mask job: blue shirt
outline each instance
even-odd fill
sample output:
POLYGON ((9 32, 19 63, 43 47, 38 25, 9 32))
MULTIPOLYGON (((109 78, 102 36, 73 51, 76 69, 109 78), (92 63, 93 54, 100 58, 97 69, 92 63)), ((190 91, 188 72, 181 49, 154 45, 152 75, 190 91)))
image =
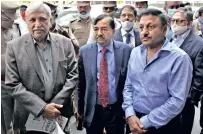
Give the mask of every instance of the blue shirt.
MULTIPOLYGON (((111 41, 110 45, 106 46, 106 47, 108 50, 106 54, 105 55, 106 61, 107 59, 108 67, 108 78, 109 94, 109 98, 110 104, 114 104, 117 100, 116 93, 115 76, 116 72, 115 74, 115 60, 114 56, 113 41, 111 41)), ((99 76, 100 66, 100 61, 102 57, 101 51, 103 48, 104 47, 98 44, 96 45, 98 45, 97 62, 97 87, 98 85, 99 76)), ((98 95, 97 96, 97 104, 100 104, 100 101, 98 95)))
POLYGON ((147 48, 143 45, 137 47, 132 50, 131 56, 129 60, 128 68, 127 77, 125 85, 123 92, 124 101, 122 106, 126 114, 126 118, 133 115, 136 115, 136 112, 147 114, 139 119, 143 125, 145 129, 152 127, 158 128, 165 125, 173 118, 181 112, 183 108, 191 85, 192 75, 192 63, 189 56, 182 50, 173 44, 166 40, 164 44, 160 50, 152 57, 151 61, 147 64, 146 62, 147 48))

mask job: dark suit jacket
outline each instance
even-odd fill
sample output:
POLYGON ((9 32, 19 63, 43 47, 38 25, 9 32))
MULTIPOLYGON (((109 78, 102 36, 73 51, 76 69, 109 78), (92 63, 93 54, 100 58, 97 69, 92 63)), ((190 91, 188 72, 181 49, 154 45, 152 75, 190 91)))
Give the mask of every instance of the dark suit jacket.
MULTIPOLYGON (((114 36, 113 35, 114 40, 118 41, 123 42, 123 36, 122 38, 121 28, 120 28, 116 30, 114 36)), ((141 45, 142 44, 140 40, 140 35, 138 30, 134 29, 135 43, 136 46, 134 47, 141 45)))
MULTIPOLYGON (((78 112, 80 115, 84 115, 84 126, 86 127, 90 126, 91 122, 93 118, 95 108, 97 92, 97 54, 98 50, 97 45, 96 43, 91 43, 81 47, 78 62, 79 76, 78 95, 78 112)), ((123 100, 122 93, 123 90, 126 77, 127 69, 128 62, 132 48, 132 47, 129 46, 123 43, 115 41, 113 41, 113 45, 115 58, 116 75, 115 78, 116 89, 118 104, 122 105, 123 100)), ((121 115, 124 113, 121 107, 118 109, 118 113, 121 115)))
POLYGON ((184 41, 181 45, 180 48, 184 50, 190 57, 192 61, 193 65, 193 78, 189 95, 189 98, 191 98, 195 101, 196 105, 197 105, 201 95, 202 95, 203 91, 203 39, 197 35, 196 35, 191 31, 184 41))
POLYGON ((37 57, 36 52, 34 45, 32 36, 30 34, 26 34, 9 42, 8 44, 6 58, 6 79, 5 84, 9 87, 7 91, 16 100, 17 100, 15 105, 16 109, 15 113, 17 117, 17 123, 22 131, 24 130, 27 119, 29 114, 31 113, 35 116, 38 116, 43 109, 46 103, 53 103, 60 104, 64 106, 61 111, 64 116, 68 117, 70 115, 67 115, 70 108, 69 104, 71 99, 71 95, 73 91, 76 86, 76 82, 78 77, 77 70, 77 66, 76 62, 74 58, 74 49, 72 44, 70 40, 63 36, 58 34, 50 33, 51 45, 53 68, 53 78, 52 89, 49 91, 52 92, 52 97, 49 102, 45 102, 44 99, 45 92, 44 83, 42 72, 39 61, 37 57))

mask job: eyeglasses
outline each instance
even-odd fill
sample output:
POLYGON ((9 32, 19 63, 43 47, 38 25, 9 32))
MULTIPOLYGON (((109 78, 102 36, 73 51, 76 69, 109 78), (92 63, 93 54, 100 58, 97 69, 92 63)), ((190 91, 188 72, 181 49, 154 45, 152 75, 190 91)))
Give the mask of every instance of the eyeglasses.
POLYGON ((106 11, 109 9, 110 11, 114 11, 116 9, 114 5, 113 7, 103 7, 103 10, 106 11))
POLYGON ((171 24, 177 23, 175 24, 179 25, 181 24, 185 21, 187 20, 182 19, 171 19, 171 24))
POLYGON ((177 9, 181 6, 180 5, 176 5, 174 6, 170 6, 169 9, 177 9))

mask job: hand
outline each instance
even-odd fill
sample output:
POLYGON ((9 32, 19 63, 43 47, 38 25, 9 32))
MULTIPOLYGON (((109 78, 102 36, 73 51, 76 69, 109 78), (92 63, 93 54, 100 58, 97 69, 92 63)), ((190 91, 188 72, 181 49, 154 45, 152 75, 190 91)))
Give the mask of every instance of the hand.
POLYGON ((131 116, 127 118, 127 121, 129 125, 130 129, 130 130, 132 133, 133 134, 142 134, 146 132, 148 130, 144 130, 144 127, 141 123, 139 119, 135 116, 131 116))
POLYGON ((83 115, 81 115, 77 114, 76 121, 76 126, 77 130, 83 130, 83 119, 84 119, 83 115))
POLYGON ((59 117, 60 113, 61 114, 59 110, 58 109, 63 107, 63 105, 56 104, 54 103, 50 103, 52 104, 47 104, 45 107, 43 114, 44 117, 48 119, 51 119, 49 118, 53 119, 54 117, 54 119, 58 117, 59 117))

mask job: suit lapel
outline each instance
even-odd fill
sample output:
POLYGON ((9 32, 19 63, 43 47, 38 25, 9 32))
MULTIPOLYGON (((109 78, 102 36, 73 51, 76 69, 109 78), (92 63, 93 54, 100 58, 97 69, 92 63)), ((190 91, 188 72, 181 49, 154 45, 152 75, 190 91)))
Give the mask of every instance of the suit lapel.
POLYGON ((184 50, 185 52, 189 46, 192 45, 191 41, 192 43, 193 39, 192 35, 193 37, 192 32, 192 31, 190 31, 189 35, 188 35, 181 45, 180 48, 184 50))
POLYGON ((113 43, 114 47, 114 51, 115 65, 116 70, 115 83, 116 87, 117 86, 120 75, 121 67, 122 59, 123 55, 123 51, 121 51, 120 46, 115 43, 115 40, 113 43))
POLYGON ((89 58, 92 64, 90 64, 91 71, 93 78, 96 83, 97 79, 97 54, 98 48, 96 43, 92 44, 91 48, 90 46, 89 58))
POLYGON ((29 33, 27 40, 25 42, 25 48, 27 52, 28 56, 30 59, 38 75, 42 82, 44 82, 41 69, 40 64, 40 63, 37 57, 35 43, 34 45, 33 40, 30 34, 29 33))
POLYGON ((54 87, 56 80, 57 73, 59 61, 59 46, 58 41, 54 38, 53 34, 50 33, 51 43, 52 58, 52 62, 53 72, 53 85, 52 86, 54 87))
POLYGON ((121 29, 120 27, 117 31, 116 29, 115 37, 116 35, 116 39, 114 40, 118 41, 123 42, 123 37, 122 36, 121 29))

